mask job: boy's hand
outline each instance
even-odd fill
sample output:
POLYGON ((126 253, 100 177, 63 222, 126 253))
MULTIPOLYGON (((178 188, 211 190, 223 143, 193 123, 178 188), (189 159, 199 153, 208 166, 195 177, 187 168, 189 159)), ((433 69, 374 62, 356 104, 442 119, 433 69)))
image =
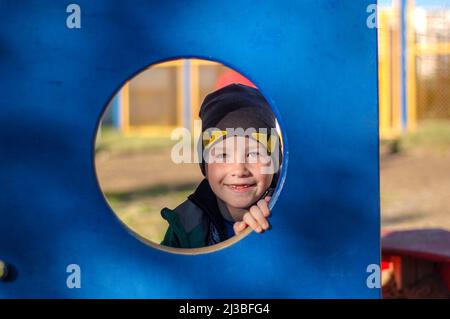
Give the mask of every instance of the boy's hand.
POLYGON ((248 212, 243 215, 243 221, 238 222, 234 223, 233 228, 236 235, 240 234, 243 231, 249 226, 256 232, 261 233, 268 229, 270 225, 269 224, 267 218, 271 213, 269 209, 268 204, 271 198, 270 196, 266 196, 263 200, 259 200, 255 205, 251 206, 248 212))

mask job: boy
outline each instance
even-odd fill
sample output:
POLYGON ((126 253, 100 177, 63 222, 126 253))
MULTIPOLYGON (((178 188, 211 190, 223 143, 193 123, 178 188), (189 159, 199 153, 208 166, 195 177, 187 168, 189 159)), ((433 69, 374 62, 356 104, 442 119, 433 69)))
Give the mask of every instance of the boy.
POLYGON ((271 194, 276 186, 278 175, 266 169, 274 163, 271 154, 279 145, 275 145, 279 138, 270 134, 275 132, 276 121, 268 103, 257 89, 239 84, 231 84, 208 95, 202 104, 200 112, 202 123, 202 137, 201 148, 202 160, 199 166, 205 178, 187 200, 173 210, 165 208, 161 211, 162 217, 168 221, 169 227, 161 244, 177 248, 197 248, 216 244, 242 232, 248 227, 261 234, 270 227, 267 219, 270 214, 268 206, 271 194))

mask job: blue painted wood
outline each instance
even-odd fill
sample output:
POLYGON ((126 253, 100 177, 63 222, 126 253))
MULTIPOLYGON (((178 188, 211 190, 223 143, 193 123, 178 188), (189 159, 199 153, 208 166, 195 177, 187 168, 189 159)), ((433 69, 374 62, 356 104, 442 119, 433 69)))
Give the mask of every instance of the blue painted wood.
POLYGON ((23 297, 125 297, 196 297, 284 297, 288 298, 379 297, 379 289, 369 289, 366 284, 368 264, 379 263, 379 210, 376 29, 368 29, 366 7, 373 1, 321 0, 295 1, 268 0, 263 2, 192 1, 188 6, 175 1, 146 1, 76 0, 82 11, 81 29, 67 29, 65 22, 67 1, 4 1, 0 2, 0 137, 2 190, 0 194, 0 258, 16 267, 17 276, 14 281, 0 284, 0 298, 23 297), (272 105, 282 127, 286 146, 282 189, 276 194, 271 231, 261 236, 252 234, 232 247, 210 254, 187 256, 159 251, 145 245, 128 233, 109 208, 97 183, 93 160, 93 145, 100 116, 108 101, 126 80, 150 64, 178 57, 196 57, 219 61, 241 72, 260 88, 272 105), (79 263, 82 273, 82 289, 67 289, 66 284, 66 265, 79 263))

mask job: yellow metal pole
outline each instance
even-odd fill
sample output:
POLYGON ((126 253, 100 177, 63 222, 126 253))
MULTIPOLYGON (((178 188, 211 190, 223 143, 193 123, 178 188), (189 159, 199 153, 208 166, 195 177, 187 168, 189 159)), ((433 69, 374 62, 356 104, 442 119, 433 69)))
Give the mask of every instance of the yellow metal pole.
POLYGON ((415 31, 414 20, 415 4, 414 0, 408 0, 407 17, 407 83, 407 102, 408 116, 407 131, 414 131, 417 126, 417 112, 416 89, 416 68, 415 31))
POLYGON ((402 103, 401 96, 401 60, 400 21, 400 4, 398 0, 393 2, 393 12, 391 21, 392 31, 392 51, 391 55, 392 61, 392 81, 391 85, 392 89, 392 102, 391 106, 392 118, 392 131, 395 136, 401 133, 401 128, 401 107, 402 103))
POLYGON ((378 53, 379 57, 379 116, 380 138, 389 138, 390 130, 390 101, 391 97, 390 86, 390 41, 389 18, 389 11, 385 10, 380 10, 378 13, 379 31, 378 45, 379 51, 378 53))
POLYGON ((181 127, 183 126, 183 122, 184 110, 183 111, 184 103, 184 96, 186 93, 185 91, 186 89, 184 85, 184 78, 183 63, 180 63, 176 65, 177 82, 176 89, 176 109, 177 115, 176 126, 181 127))
POLYGON ((129 82, 127 82, 123 87, 121 90, 120 97, 121 120, 120 124, 122 131, 125 134, 129 134, 130 130, 129 115, 130 110, 129 99, 129 82))
POLYGON ((198 116, 200 105, 200 98, 199 77, 199 63, 192 63, 191 66, 191 104, 192 108, 191 113, 191 128, 195 127, 194 126, 194 122, 193 121, 198 118, 198 116))

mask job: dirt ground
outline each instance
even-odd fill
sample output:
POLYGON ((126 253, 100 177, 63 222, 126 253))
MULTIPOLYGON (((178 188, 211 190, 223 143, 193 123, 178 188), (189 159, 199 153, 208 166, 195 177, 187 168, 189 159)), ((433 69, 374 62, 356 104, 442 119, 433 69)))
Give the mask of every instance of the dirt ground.
POLYGON ((433 152, 420 152, 422 153, 398 154, 381 154, 380 159, 381 218, 383 228, 390 229, 423 228, 441 228, 450 229, 450 154, 441 154, 433 152))
POLYGON ((103 191, 107 193, 128 192, 137 191, 142 189, 166 185, 170 188, 174 188, 178 185, 188 185, 201 181, 202 176, 198 164, 175 164, 170 161, 170 157, 171 147, 161 148, 154 151, 150 150, 146 150, 141 152, 126 152, 122 153, 108 152, 103 152, 96 156, 96 166, 97 172, 103 191))

